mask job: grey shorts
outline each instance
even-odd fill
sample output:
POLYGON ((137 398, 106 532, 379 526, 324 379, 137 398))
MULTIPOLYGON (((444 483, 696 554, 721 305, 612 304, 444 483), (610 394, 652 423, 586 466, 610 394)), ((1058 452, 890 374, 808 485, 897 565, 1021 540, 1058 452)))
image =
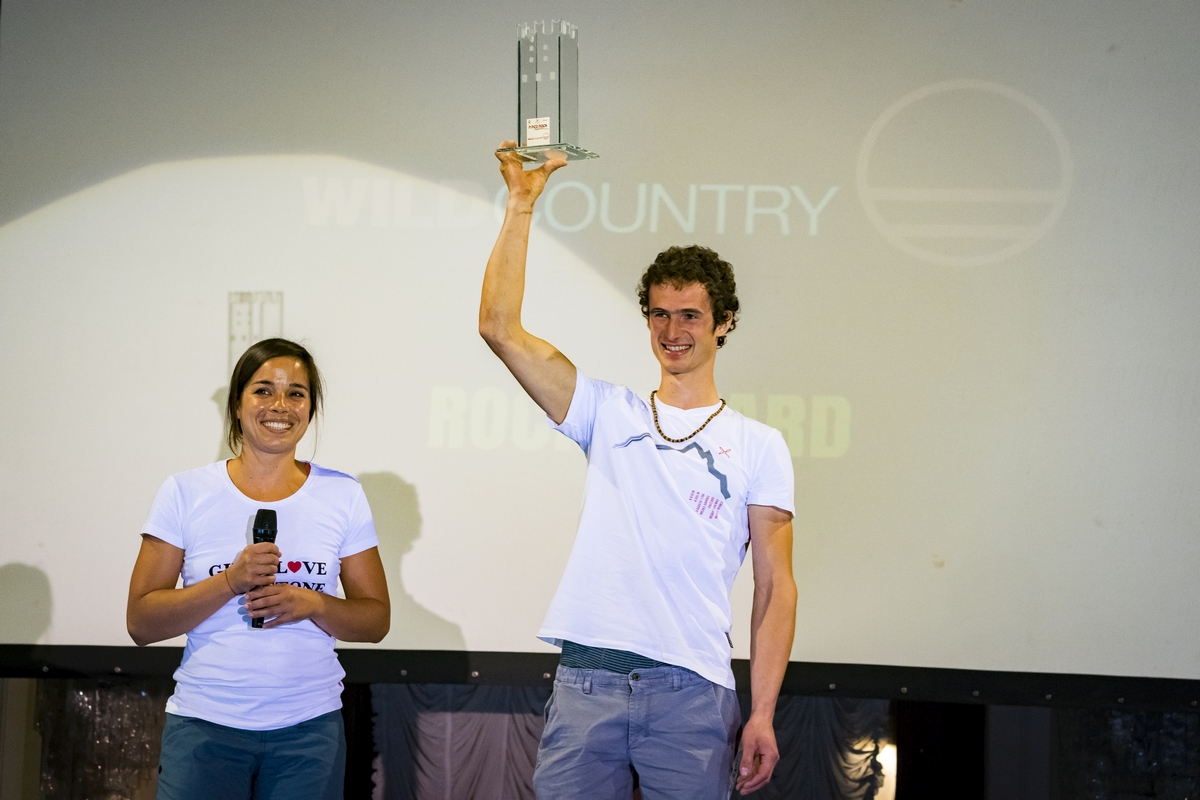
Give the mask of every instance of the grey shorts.
POLYGON ((600 670, 576 669, 560 666, 546 711, 546 723, 538 753, 533 783, 538 800, 630 798, 633 786, 631 767, 638 772, 643 800, 729 800, 733 786, 734 748, 742 717, 735 692, 683 668, 670 666, 635 670, 627 675, 600 670))

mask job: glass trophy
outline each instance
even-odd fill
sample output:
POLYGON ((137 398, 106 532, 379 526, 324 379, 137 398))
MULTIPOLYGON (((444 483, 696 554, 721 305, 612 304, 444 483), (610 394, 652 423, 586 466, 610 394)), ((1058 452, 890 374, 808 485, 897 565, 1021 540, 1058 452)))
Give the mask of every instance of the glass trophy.
POLYGON ((514 152, 525 162, 543 163, 551 153, 562 153, 568 161, 598 158, 597 154, 585 149, 574 143, 578 138, 578 28, 562 19, 518 26, 518 58, 517 147, 502 149, 496 152, 514 152))

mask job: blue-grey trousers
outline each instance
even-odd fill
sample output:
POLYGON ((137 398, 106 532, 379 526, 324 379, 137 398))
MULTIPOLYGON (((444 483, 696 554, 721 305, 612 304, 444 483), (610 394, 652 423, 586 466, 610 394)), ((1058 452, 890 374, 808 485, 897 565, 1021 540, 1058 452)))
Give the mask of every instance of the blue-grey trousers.
POLYGON ((559 667, 546 714, 546 724, 539 748, 533 786, 538 800, 629 800, 633 786, 631 767, 638 772, 643 800, 729 800, 735 779, 734 748, 742 717, 735 692, 682 668, 670 666, 636 670, 626 675, 600 670, 559 667))
POLYGON ((334 711, 286 728, 264 731, 250 731, 224 726, 198 719, 168 714, 163 733, 156 800, 309 800, 342 800, 346 755, 346 743, 341 711, 334 711))

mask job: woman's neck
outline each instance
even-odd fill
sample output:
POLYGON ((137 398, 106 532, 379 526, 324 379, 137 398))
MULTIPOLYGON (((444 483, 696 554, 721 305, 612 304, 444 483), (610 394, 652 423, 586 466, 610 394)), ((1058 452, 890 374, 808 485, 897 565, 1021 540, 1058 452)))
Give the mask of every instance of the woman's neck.
POLYGON ((294 451, 282 454, 265 454, 244 448, 239 455, 227 462, 228 473, 235 486, 250 499, 265 502, 281 500, 295 494, 306 481, 310 470, 308 462, 297 462, 294 451))

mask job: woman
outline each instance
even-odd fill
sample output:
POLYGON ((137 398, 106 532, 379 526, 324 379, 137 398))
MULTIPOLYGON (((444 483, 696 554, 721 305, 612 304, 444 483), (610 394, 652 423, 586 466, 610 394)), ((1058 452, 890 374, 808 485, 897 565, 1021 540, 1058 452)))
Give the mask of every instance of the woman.
POLYGON ((341 798, 346 754, 340 701, 342 671, 334 651, 335 640, 379 642, 389 630, 390 606, 371 513, 360 485, 351 477, 295 458, 296 447, 321 406, 322 386, 318 369, 306 348, 284 339, 268 339, 250 347, 233 370, 226 411, 226 433, 235 458, 172 476, 160 488, 147 521, 131 581, 127 618, 128 632, 139 646, 187 633, 187 645, 167 707, 157 798, 341 798), (258 509, 274 509, 278 520, 277 543, 247 544, 258 509), (261 630, 251 627, 253 619, 264 620, 261 630), (337 597, 339 579, 345 599, 337 597))

